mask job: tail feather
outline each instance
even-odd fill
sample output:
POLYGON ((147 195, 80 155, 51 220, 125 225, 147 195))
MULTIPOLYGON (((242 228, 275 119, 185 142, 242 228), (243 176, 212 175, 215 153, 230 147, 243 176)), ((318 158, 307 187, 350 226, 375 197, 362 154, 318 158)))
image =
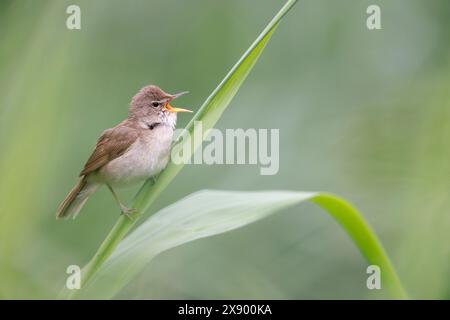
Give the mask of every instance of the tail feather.
POLYGON ((62 202, 58 208, 56 218, 68 218, 72 217, 74 220, 88 199, 91 194, 95 192, 98 187, 98 185, 91 183, 87 181, 86 177, 82 177, 79 181, 62 202))

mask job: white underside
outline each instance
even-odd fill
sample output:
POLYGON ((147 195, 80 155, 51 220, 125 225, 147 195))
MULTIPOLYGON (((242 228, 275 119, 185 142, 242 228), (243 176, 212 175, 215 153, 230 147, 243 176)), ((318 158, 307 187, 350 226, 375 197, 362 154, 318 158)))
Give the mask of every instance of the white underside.
POLYGON ((153 130, 149 130, 147 135, 141 137, 130 147, 126 153, 110 162, 100 169, 96 178, 101 182, 110 184, 112 186, 125 186, 142 181, 156 175, 164 169, 169 159, 171 142, 172 142, 173 130, 170 126, 162 125, 153 130))

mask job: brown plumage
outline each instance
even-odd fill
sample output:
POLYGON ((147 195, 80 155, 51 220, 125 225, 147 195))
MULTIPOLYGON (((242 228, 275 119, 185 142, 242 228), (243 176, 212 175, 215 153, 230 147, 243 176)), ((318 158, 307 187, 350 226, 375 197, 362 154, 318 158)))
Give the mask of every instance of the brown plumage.
POLYGON ((78 212, 87 200, 88 196, 84 197, 81 196, 83 188, 85 187, 87 182, 85 177, 82 177, 79 181, 69 193, 63 201, 59 206, 57 210, 57 218, 60 218, 71 212, 78 212))
POLYGON ((144 180, 157 174, 167 165, 173 132, 176 122, 176 113, 190 110, 174 108, 168 103, 184 93, 173 95, 166 93, 156 86, 148 86, 141 89, 133 98, 130 104, 128 118, 112 128, 105 130, 97 141, 95 148, 80 174, 80 180, 69 193, 57 209, 57 218, 68 217, 75 218, 91 194, 95 192, 100 185, 106 184, 111 191, 123 214, 129 215, 135 211, 124 206, 120 201, 114 191, 113 186, 120 186, 144 180))
POLYGON ((131 145, 135 142, 139 135, 140 131, 147 130, 132 125, 133 123, 129 120, 125 120, 117 126, 113 128, 105 130, 97 142, 96 146, 94 151, 85 164, 84 169, 80 172, 80 176, 84 176, 99 169, 110 161, 124 154, 131 145))

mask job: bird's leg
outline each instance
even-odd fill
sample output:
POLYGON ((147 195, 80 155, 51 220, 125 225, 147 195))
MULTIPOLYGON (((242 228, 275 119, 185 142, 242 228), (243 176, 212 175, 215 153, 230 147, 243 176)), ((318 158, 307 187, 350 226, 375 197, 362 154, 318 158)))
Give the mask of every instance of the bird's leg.
POLYGON ((134 221, 133 214, 137 213, 137 209, 133 208, 129 208, 122 204, 119 198, 113 189, 108 183, 107 185, 113 196, 115 200, 119 206, 120 207, 121 213, 128 217, 130 219, 134 221))

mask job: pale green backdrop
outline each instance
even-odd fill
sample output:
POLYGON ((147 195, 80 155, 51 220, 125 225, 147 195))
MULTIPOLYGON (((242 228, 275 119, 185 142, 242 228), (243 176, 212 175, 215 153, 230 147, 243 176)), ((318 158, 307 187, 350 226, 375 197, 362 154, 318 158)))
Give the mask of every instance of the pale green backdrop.
MULTIPOLYGON (((409 293, 415 298, 450 298, 450 160, 450 2, 443 0, 354 1, 350 0, 302 0, 282 23, 250 76, 218 124, 219 128, 280 128, 280 172, 274 176, 261 176, 256 165, 187 166, 164 193, 152 212, 198 189, 261 190, 279 189, 331 191, 348 198, 365 214, 385 245, 409 293), (382 30, 370 31, 366 28, 366 7, 377 3, 382 9, 382 30)), ((65 281, 67 264, 85 264, 120 214, 105 187, 92 197, 76 221, 55 221, 55 209, 74 183, 100 132, 125 118, 130 97, 141 87, 152 82, 171 92, 188 90, 192 93, 183 99, 183 106, 196 110, 282 4, 283 0, 170 1, 45 1, 17 0, 0 2, 0 298, 53 298, 65 281), (72 31, 65 29, 66 7, 72 3, 81 6, 82 30, 72 31)), ((158 257, 117 297, 124 298, 386 298, 383 294, 366 290, 366 262, 341 229, 325 214, 311 205, 303 205, 243 229, 176 248, 158 257)), ((129 200, 137 188, 120 192, 129 200)), ((182 114, 178 126, 184 125, 190 117, 182 114)))

